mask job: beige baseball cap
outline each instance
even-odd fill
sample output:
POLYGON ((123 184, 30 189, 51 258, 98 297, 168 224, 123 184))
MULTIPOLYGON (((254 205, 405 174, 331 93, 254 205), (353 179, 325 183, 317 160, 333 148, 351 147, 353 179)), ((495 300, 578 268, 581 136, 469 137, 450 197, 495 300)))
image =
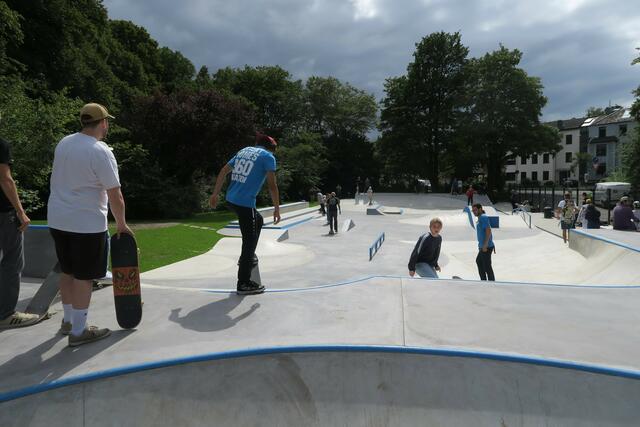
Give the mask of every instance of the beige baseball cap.
POLYGON ((99 104, 95 103, 90 103, 83 106, 80 112, 80 121, 83 123, 90 123, 95 122, 107 118, 116 119, 109 114, 107 109, 103 106, 99 104))

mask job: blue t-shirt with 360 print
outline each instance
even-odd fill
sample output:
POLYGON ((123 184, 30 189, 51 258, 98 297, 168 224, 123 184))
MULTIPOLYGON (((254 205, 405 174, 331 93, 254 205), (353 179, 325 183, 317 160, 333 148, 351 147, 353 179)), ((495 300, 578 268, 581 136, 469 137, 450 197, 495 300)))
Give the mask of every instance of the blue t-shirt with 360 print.
POLYGON ((272 153, 261 147, 247 147, 239 151, 227 164, 232 168, 231 175, 231 183, 227 191, 226 200, 236 205, 245 207, 256 208, 256 197, 263 185, 267 172, 276 170, 276 160, 272 153))

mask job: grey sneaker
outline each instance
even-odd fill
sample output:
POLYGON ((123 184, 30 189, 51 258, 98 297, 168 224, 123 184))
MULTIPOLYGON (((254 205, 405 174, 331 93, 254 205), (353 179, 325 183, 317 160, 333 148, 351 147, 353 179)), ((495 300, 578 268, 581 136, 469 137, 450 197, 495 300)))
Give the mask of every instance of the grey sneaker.
POLYGON ((75 336, 71 334, 68 335, 68 346, 73 347, 92 342, 105 338, 109 336, 111 332, 108 328, 100 329, 95 326, 91 326, 85 330, 80 336, 75 336))
POLYGON ((59 331, 61 334, 65 336, 70 335, 72 327, 72 326, 71 322, 66 322, 63 320, 62 319, 61 325, 59 331))
POLYGON ((37 323, 41 319, 38 315, 19 312, 16 312, 4 319, 0 320, 0 329, 10 329, 29 326, 37 323))

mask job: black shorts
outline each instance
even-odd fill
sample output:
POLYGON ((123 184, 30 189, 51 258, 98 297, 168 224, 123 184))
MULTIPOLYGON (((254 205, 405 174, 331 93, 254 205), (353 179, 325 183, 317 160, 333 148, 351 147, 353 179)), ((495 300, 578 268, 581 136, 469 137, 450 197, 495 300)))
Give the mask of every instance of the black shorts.
POLYGON ((76 233, 63 231, 50 228, 50 232, 54 240, 56 252, 63 273, 73 276, 76 280, 90 280, 99 279, 105 277, 107 271, 108 251, 108 232, 94 233, 76 233))

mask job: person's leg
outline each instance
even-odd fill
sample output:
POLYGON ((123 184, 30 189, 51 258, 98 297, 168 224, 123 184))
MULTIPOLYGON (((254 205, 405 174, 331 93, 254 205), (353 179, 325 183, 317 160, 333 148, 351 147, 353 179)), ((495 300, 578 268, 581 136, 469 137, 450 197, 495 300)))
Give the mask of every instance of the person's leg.
POLYGON ((23 234, 18 230, 15 215, 12 213, 0 213, 0 251, 2 255, 0 262, 0 320, 5 319, 14 314, 19 295, 20 283, 20 276, 24 265, 23 242, 23 234))
POLYGON ((242 283, 249 283, 253 267, 255 252, 263 223, 263 218, 256 209, 249 208, 245 207, 235 206, 234 209, 238 215, 239 222, 242 235, 242 248, 239 262, 238 281, 242 283))
POLYGON ((416 264, 416 272, 420 277, 425 278, 438 278, 438 276, 434 269, 428 264, 426 263, 421 262, 416 264))
POLYGON ((478 269, 480 280, 487 280, 487 276, 486 271, 484 264, 484 259, 482 256, 482 250, 479 250, 476 258, 476 262, 478 269))
POLYGON ((338 211, 334 212, 333 217, 334 226, 334 230, 337 234, 338 230, 338 211))
POLYGON ((484 260, 484 268, 487 274, 487 279, 490 281, 495 281, 495 278, 494 273, 492 267, 492 263, 491 259, 493 250, 493 248, 489 248, 487 252, 482 253, 484 260))

